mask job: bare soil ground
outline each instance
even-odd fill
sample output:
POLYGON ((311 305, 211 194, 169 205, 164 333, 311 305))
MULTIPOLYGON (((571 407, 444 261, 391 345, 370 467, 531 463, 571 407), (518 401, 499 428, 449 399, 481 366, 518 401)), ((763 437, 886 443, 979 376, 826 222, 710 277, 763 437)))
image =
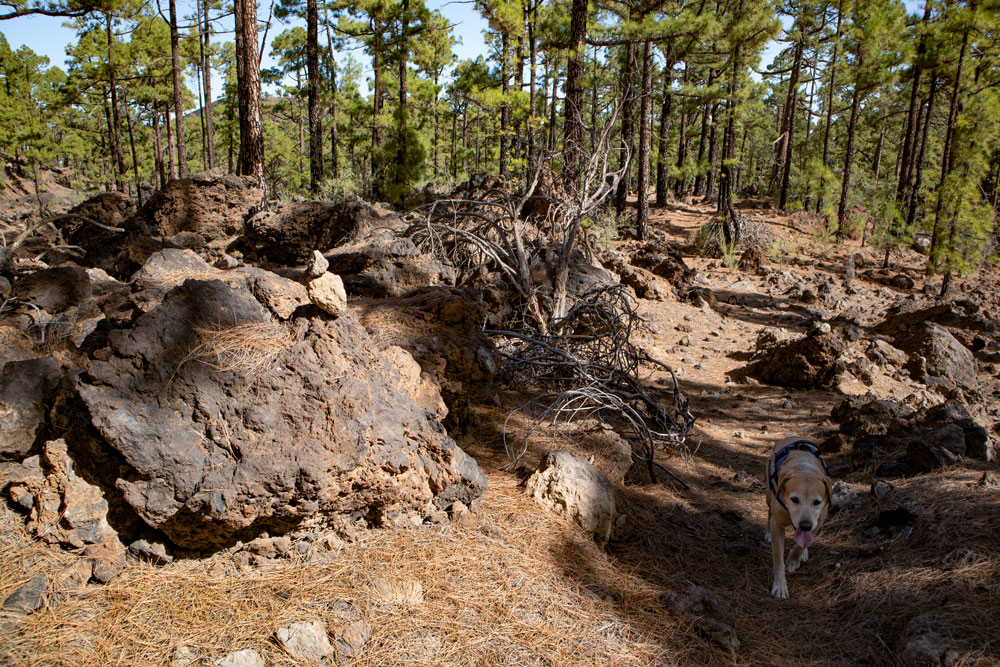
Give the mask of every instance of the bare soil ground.
MULTIPOLYGON (((831 473, 861 491, 860 503, 832 514, 803 568, 789 577, 790 600, 770 598, 770 549, 762 542, 766 521, 763 470, 773 440, 791 432, 820 441, 836 430, 828 415, 844 394, 831 391, 799 391, 727 381, 727 372, 744 364, 759 331, 767 325, 802 331, 809 315, 775 289, 769 278, 791 270, 804 285, 825 273, 842 279, 848 253, 861 253, 874 265, 876 255, 853 240, 838 246, 828 243, 803 219, 762 214, 785 252, 764 276, 725 268, 719 260, 687 257, 716 297, 715 306, 642 301, 639 310, 650 324, 640 343, 653 355, 677 369, 697 422, 683 452, 661 452, 657 459, 687 483, 686 490, 661 473, 657 484, 635 473, 618 489, 631 535, 602 550, 569 523, 545 513, 519 487, 523 471, 504 472, 503 420, 525 397, 519 390, 498 388, 490 402, 472 406, 472 429, 456 438, 486 471, 490 486, 475 520, 404 531, 372 531, 349 543, 335 539, 297 560, 266 568, 244 567, 223 552, 206 561, 179 561, 161 568, 132 562, 118 579, 28 617, 0 617, 0 663, 23 665, 168 665, 188 647, 207 665, 232 651, 254 647, 270 665, 298 664, 274 642, 275 629, 294 621, 322 618, 331 630, 344 624, 345 606, 371 624, 372 633, 360 655, 344 662, 349 665, 659 665, 671 664, 894 665, 906 626, 914 616, 931 613, 957 664, 1000 664, 1000 489, 978 482, 995 464, 969 465, 891 483, 891 490, 879 500, 867 495, 874 473, 853 469, 847 453, 829 456, 831 473), (700 634, 692 621, 664 610, 662 593, 683 590, 693 583, 707 587, 732 604, 740 647, 735 655, 700 634), (917 517, 913 525, 889 531, 876 527, 879 512, 904 506, 917 517)), ((70 556, 27 539, 19 516, 0 510, 0 596, 6 596, 36 572, 54 572, 70 556)), ((674 243, 687 244, 710 215, 709 207, 687 206, 656 210, 652 227, 674 243)), ((850 298, 871 324, 904 292, 869 282, 858 272, 858 293, 850 298)), ((560 433, 546 430, 531 440, 523 465, 531 471, 545 452, 557 447, 599 457, 560 433)), ((841 390, 920 401, 922 385, 883 377, 873 387, 848 385, 841 390)), ((923 287, 921 256, 907 252, 897 263, 923 287)), ((989 275, 961 286, 996 296, 996 277, 989 275)))

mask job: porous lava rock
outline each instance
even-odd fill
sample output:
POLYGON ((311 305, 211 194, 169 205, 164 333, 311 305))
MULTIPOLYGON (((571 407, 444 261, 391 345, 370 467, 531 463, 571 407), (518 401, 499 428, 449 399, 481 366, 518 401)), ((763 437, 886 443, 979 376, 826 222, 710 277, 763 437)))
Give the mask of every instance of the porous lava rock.
POLYGON ((991 333, 997 330, 996 321, 973 299, 962 299, 931 303, 902 299, 889 308, 883 320, 874 327, 875 333, 895 338, 906 333, 921 323, 931 322, 950 329, 952 334, 959 338, 963 344, 968 346, 975 337, 982 333, 991 333))
MULTIPOLYGON (((311 261, 313 250, 325 252, 359 238, 376 227, 394 228, 400 225, 398 215, 382 207, 359 200, 338 203, 305 201, 282 204, 272 210, 260 212, 247 221, 243 236, 234 243, 233 248, 242 252, 249 261, 256 260, 282 266, 294 266, 311 261)), ((334 266, 333 272, 340 273, 334 266)))
POLYGON ((90 267, 107 267, 114 262, 121 250, 122 242, 130 232, 139 231, 137 227, 140 223, 133 218, 138 208, 132 200, 117 192, 106 192, 97 195, 77 205, 68 211, 67 216, 60 219, 57 223, 64 241, 83 250, 84 255, 80 262, 90 267))
POLYGON ((910 357, 907 368, 915 380, 929 384, 934 382, 953 383, 966 390, 974 390, 978 388, 978 365, 971 351, 955 338, 946 328, 931 321, 923 321, 895 336, 894 346, 908 353, 910 357))
POLYGON ((541 504, 554 512, 568 517, 593 537, 601 547, 607 544, 615 518, 615 499, 614 488, 606 475, 587 461, 567 451, 554 451, 548 453, 526 483, 527 492, 541 504))
POLYGON ((397 237, 389 231, 382 231, 368 235, 358 242, 342 246, 325 256, 329 264, 329 271, 340 276, 348 294, 373 298, 393 298, 402 296, 417 289, 429 286, 447 286, 455 284, 456 272, 452 267, 444 264, 430 254, 422 253, 409 238, 397 237))
POLYGON ((0 369, 0 459, 20 460, 29 455, 41 441, 48 427, 48 408, 63 375, 60 365, 52 356, 6 363, 0 369))
POLYGON ((75 374, 62 411, 77 415, 60 423, 78 423, 85 414, 98 437, 89 439, 70 429, 67 440, 80 446, 80 459, 117 462, 91 471, 150 527, 159 530, 177 546, 196 551, 216 550, 263 533, 282 534, 305 522, 359 521, 377 525, 411 525, 456 502, 470 503, 483 492, 486 480, 475 462, 456 446, 443 427, 405 393, 400 375, 382 361, 367 334, 353 317, 298 319, 287 328, 287 337, 262 343, 254 332, 258 325, 273 333, 275 324, 269 312, 245 289, 219 280, 188 280, 167 292, 161 303, 137 318, 131 327, 110 331, 107 347, 96 351, 88 369, 75 374), (247 366, 245 357, 211 347, 213 338, 237 330, 246 346, 273 359, 265 369, 247 366))
POLYGON ((763 350, 756 359, 744 367, 733 372, 734 379, 752 377, 765 384, 794 388, 828 389, 837 385, 838 377, 845 367, 842 359, 846 346, 836 334, 813 330, 810 334, 798 339, 777 343, 763 350))
POLYGON ((148 200, 137 214, 152 236, 172 237, 182 233, 198 234, 205 242, 224 239, 237 235, 251 210, 260 205, 264 194, 252 177, 231 175, 214 170, 201 173, 190 177, 171 181, 148 200))

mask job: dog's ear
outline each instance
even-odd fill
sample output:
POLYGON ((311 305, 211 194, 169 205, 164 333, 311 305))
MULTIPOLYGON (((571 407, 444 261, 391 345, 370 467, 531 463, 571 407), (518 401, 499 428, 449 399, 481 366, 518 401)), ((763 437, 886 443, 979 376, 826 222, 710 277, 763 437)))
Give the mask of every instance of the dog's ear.
POLYGON ((826 502, 827 506, 832 506, 832 482, 830 476, 824 476, 823 481, 825 488, 826 498, 826 502))
POLYGON ((784 504, 783 496, 785 492, 785 488, 788 480, 787 476, 779 473, 777 483, 777 487, 775 492, 775 496, 778 500, 780 504, 784 504))

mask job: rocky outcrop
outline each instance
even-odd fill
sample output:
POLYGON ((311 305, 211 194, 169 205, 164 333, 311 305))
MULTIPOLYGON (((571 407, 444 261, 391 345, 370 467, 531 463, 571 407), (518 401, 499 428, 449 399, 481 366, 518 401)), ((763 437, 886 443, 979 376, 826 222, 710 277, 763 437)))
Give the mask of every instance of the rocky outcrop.
POLYGON ((239 233, 250 211, 261 204, 264 194, 253 178, 226 174, 219 170, 205 172, 186 178, 171 181, 148 200, 137 214, 151 235, 169 238, 183 233, 201 237, 199 242, 190 237, 186 240, 178 239, 185 247, 226 239, 239 233))
POLYGON ((978 365, 971 351, 961 343, 944 327, 929 321, 923 321, 897 335, 894 340, 894 346, 908 353, 911 357, 906 367, 915 380, 928 384, 940 383, 945 384, 953 383, 966 390, 978 389, 978 365))
MULTIPOLYGON (((110 332, 107 347, 96 352, 88 370, 72 377, 72 391, 99 436, 96 445, 80 436, 81 447, 104 447, 105 451, 85 458, 117 460, 118 465, 91 470, 149 526, 163 532, 174 544, 193 550, 214 550, 260 533, 281 534, 307 521, 354 522, 381 525, 410 525, 456 502, 470 503, 484 491, 485 479, 475 462, 456 446, 441 425, 403 391, 403 380, 380 359, 370 339, 353 318, 298 320, 284 331, 247 289, 217 280, 190 280, 167 292, 162 302, 137 318, 131 327, 110 332)), ((78 433, 66 434, 72 446, 78 433)))
MULTIPOLYGON (((248 260, 264 261, 283 266, 294 266, 309 261, 315 249, 324 252, 359 238, 376 227, 396 227, 399 223, 398 215, 381 207, 357 200, 342 203, 312 202, 299 202, 280 205, 273 210, 258 213, 248 221, 243 236, 232 246, 244 254, 248 260)), ((340 273, 335 266, 333 272, 340 273)))
POLYGON ((330 272, 340 275, 349 294, 373 298, 396 298, 423 287, 454 285, 456 280, 456 271, 428 254, 422 253, 409 238, 402 238, 385 231, 367 236, 357 243, 341 246, 336 251, 326 255, 330 272))
POLYGON ((978 303, 969 299, 951 301, 929 304, 925 302, 902 300, 892 306, 887 312, 884 320, 875 326, 874 332, 891 337, 897 337, 925 322, 931 322, 950 329, 966 345, 970 345, 973 338, 983 332, 990 333, 996 331, 996 322, 982 309, 978 303))
POLYGON ((886 475, 910 475, 928 472, 947 466, 959 464, 966 457, 990 462, 995 456, 995 447, 986 429, 974 419, 966 407, 953 400, 915 412, 895 402, 868 397, 852 397, 841 402, 832 411, 832 419, 840 425, 840 431, 852 444, 852 459, 856 467, 877 467, 879 473, 886 475))
POLYGON ((777 342, 761 351, 757 358, 746 366, 733 372, 734 379, 752 377, 765 384, 794 388, 808 388, 827 389, 836 386, 839 376, 846 367, 842 357, 846 348, 842 340, 834 334, 815 330, 804 337, 784 342, 777 342))
POLYGON ((593 535, 596 542, 602 547, 609 541, 615 517, 615 499, 614 488, 606 476, 591 464, 567 451, 555 451, 547 454, 526 483, 527 492, 541 504, 554 512, 568 517, 588 533, 593 535))
POLYGON ((12 361, 0 367, 0 459, 21 460, 30 454, 43 440, 48 428, 48 408, 64 372, 60 365, 52 356, 20 361, 12 361))

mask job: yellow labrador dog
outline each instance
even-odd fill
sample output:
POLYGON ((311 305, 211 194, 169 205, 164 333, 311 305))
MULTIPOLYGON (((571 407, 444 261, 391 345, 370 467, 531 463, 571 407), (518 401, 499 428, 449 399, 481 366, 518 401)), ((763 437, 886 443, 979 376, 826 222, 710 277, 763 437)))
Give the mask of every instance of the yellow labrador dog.
POLYGON ((808 557, 808 549, 814 541, 814 535, 826 517, 831 503, 831 481, 825 464, 816 445, 798 436, 790 436, 777 442, 767 465, 767 498, 769 514, 768 529, 764 539, 772 544, 773 573, 772 596, 781 599, 789 597, 785 573, 793 573, 808 557), (785 530, 791 524, 796 545, 790 551, 786 565, 784 558, 785 530))

